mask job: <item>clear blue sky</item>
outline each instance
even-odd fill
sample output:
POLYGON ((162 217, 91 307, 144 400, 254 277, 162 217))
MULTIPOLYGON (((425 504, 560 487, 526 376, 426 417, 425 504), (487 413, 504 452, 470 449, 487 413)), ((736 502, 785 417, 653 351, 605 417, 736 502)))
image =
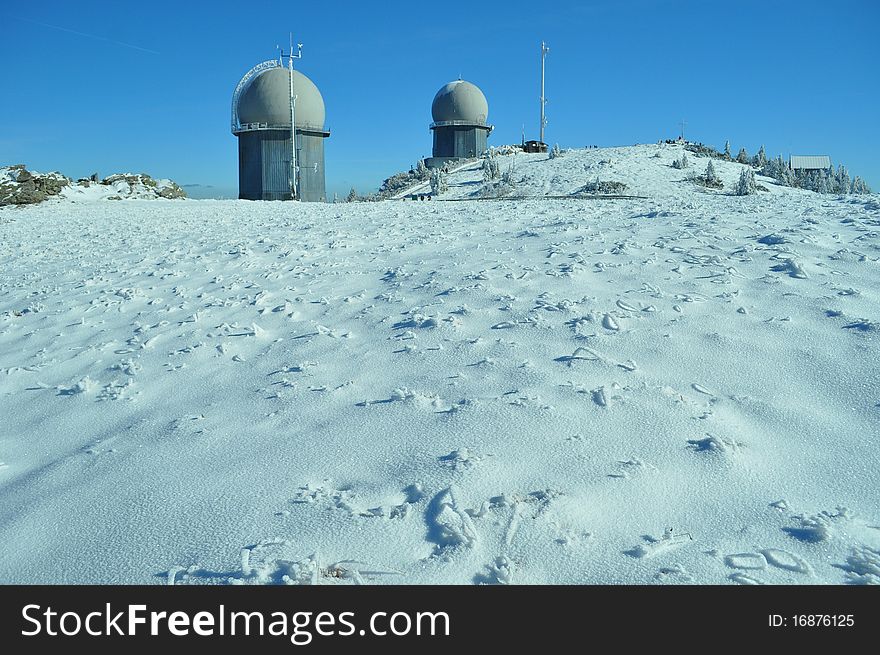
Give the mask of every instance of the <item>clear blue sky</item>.
POLYGON ((0 95, 0 163, 25 163, 35 170, 59 170, 72 176, 123 171, 146 172, 187 184, 212 185, 223 194, 237 193, 237 145, 229 130, 231 95, 238 80, 254 64, 276 56, 275 45, 286 44, 290 30, 305 49, 298 66, 323 92, 331 136, 326 144, 328 194, 374 190, 384 178, 431 154, 430 103, 439 86, 460 76, 481 86, 490 103, 489 121, 496 126, 489 144, 519 143, 524 123, 527 138, 538 138, 539 42, 545 38, 551 49, 547 59, 547 141, 566 147, 631 144, 676 136, 681 118, 686 119, 686 137, 721 147, 728 138, 735 152, 744 145, 751 154, 763 143, 769 154, 828 154, 880 191, 880 3, 876 0, 740 0, 733 2, 674 0, 636 0, 425 2, 157 2, 142 3, 78 2, 3 3, 0 13, 0 53, 4 79, 0 95))

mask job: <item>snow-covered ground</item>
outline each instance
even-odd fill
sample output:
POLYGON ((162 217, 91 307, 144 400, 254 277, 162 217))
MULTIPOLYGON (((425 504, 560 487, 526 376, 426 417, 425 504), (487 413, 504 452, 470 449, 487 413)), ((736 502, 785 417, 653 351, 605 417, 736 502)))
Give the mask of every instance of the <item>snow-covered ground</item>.
MULTIPOLYGON (((754 197, 727 196, 742 166, 715 162, 726 190, 710 191, 683 179, 705 169, 706 160, 691 155, 691 170, 671 169, 677 145, 566 152, 562 158, 516 154, 517 195, 565 195, 595 179, 623 181, 638 199, 543 199, 359 203, 332 205, 231 201, 72 203, 62 199, 0 211, 0 544, 0 582, 217 583, 880 583, 880 203, 877 196, 834 197, 774 186, 754 197)), ((467 198, 482 184, 479 170, 450 175, 448 198, 467 198)))

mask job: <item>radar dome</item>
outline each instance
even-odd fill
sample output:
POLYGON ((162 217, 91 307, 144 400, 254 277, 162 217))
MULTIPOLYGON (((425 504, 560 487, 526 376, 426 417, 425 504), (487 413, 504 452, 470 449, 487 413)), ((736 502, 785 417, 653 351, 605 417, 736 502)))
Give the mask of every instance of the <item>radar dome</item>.
POLYGON ((469 82, 461 80, 456 80, 445 85, 436 94, 432 104, 432 117, 435 122, 448 122, 453 121, 478 124, 486 124, 488 113, 488 103, 482 91, 475 85, 469 82))
MULTIPOLYGON (((290 127, 290 108, 289 104, 290 90, 290 69, 279 66, 264 71, 255 76, 240 95, 237 110, 239 123, 265 123, 271 126, 290 127)), ((298 71, 294 70, 295 118, 296 126, 323 129, 325 117, 325 108, 323 99, 318 89, 310 79, 298 71)))

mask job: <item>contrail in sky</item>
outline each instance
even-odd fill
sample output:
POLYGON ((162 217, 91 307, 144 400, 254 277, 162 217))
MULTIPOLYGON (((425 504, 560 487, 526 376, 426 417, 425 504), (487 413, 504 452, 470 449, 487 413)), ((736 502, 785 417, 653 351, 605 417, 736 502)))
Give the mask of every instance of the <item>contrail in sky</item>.
POLYGON ((54 29, 73 34, 126 47, 145 52, 160 55, 160 52, 150 49, 104 37, 74 30, 59 26, 49 24, 27 18, 17 17, 19 20, 48 28, 54 29))

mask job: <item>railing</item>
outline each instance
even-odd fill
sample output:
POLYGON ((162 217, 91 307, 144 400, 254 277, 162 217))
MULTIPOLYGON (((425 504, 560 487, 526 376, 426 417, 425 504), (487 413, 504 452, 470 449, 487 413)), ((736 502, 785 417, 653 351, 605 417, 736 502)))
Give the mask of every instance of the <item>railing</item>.
MULTIPOLYGON (((271 124, 264 122, 253 122, 251 123, 240 123, 232 129, 233 134, 238 134, 243 132, 273 130, 282 130, 290 132, 290 124, 271 124)), ((324 126, 320 126, 304 124, 303 125, 297 124, 296 127, 297 132, 317 132, 329 134, 331 130, 324 126)))
POLYGON ((487 124, 484 119, 473 121, 459 120, 441 121, 432 122, 429 126, 431 128, 447 126, 453 126, 457 125, 464 126, 473 126, 487 128, 491 130, 495 127, 487 124))

